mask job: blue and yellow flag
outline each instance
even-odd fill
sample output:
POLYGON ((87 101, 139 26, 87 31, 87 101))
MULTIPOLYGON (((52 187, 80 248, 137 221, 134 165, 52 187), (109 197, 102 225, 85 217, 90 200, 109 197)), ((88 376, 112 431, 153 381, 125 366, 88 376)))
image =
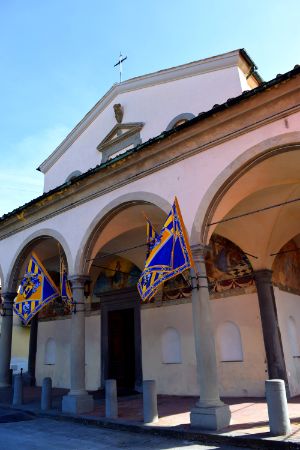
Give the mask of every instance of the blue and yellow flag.
POLYGON ((174 203, 160 234, 156 238, 152 249, 146 261, 145 266, 137 285, 140 296, 143 301, 151 299, 158 290, 160 285, 166 281, 176 276, 194 265, 189 244, 188 239, 178 203, 176 196, 174 203))
POLYGON ((32 319, 34 315, 40 311, 43 307, 60 295, 54 283, 50 277, 47 271, 34 253, 32 253, 24 276, 18 289, 18 294, 14 301, 14 311, 21 319, 26 326, 31 319, 32 319))
POLYGON ((67 273, 65 265, 62 256, 60 259, 60 284, 61 298, 62 300, 69 309, 72 310, 74 305, 73 302, 72 292, 69 281, 67 277, 67 273))
POLYGON ((156 240, 159 236, 157 232, 155 230, 152 224, 149 219, 145 216, 146 218, 146 222, 147 232, 146 230, 147 236, 147 251, 146 260, 147 260, 154 246, 155 246, 156 240))

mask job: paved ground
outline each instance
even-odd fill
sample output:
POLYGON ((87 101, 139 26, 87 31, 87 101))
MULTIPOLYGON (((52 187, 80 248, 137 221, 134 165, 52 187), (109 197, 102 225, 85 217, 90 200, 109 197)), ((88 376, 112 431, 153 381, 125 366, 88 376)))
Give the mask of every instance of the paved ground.
MULTIPOLYGON (((269 432, 266 399, 237 398, 223 399, 230 406, 231 416, 231 422, 229 427, 214 433, 200 432, 202 441, 204 435, 207 442, 222 442, 231 443, 235 440, 237 445, 256 446, 260 443, 272 449, 293 448, 300 450, 300 397, 298 396, 289 401, 289 414, 291 421, 291 433, 286 436, 272 437, 269 432)), ((94 412, 72 418, 75 427, 83 422, 87 422, 93 426, 98 425, 121 429, 143 429, 143 411, 142 394, 126 397, 118 397, 118 404, 119 413, 117 419, 108 423, 105 418, 105 401, 101 392, 93 393, 95 400, 95 407, 94 412)), ((158 402, 159 421, 149 427, 156 434, 158 429, 161 434, 173 432, 188 436, 192 431, 189 422, 191 409, 195 404, 198 398, 159 395, 158 402)), ((19 407, 19 411, 9 410, 13 414, 32 412, 37 416, 41 415, 40 406, 41 389, 37 387, 24 387, 24 404, 19 407)), ((62 396, 69 391, 62 389, 53 389, 52 396, 52 409, 48 411, 44 417, 52 421, 54 417, 65 420, 69 419, 61 413, 62 396)), ((1 407, 8 411, 12 401, 12 388, 1 388, 0 393, 0 428, 6 419, 1 416, 1 407)), ((191 449, 202 448, 185 443, 180 445, 174 444, 168 447, 159 447, 151 444, 151 448, 182 448, 191 449)), ((66 449, 105 448, 110 447, 83 447, 81 442, 78 447, 65 447, 66 449)), ((137 444, 133 443, 132 448, 148 448, 144 444, 137 441, 137 444)), ((145 435, 144 442, 152 442, 152 435, 145 435)), ((2 446, 3 441, 0 434, 0 449, 9 450, 2 446)), ((213 446, 205 448, 218 449, 227 447, 213 446)), ((30 430, 31 422, 23 423, 30 430)), ((19 444, 15 442, 11 448, 16 449, 19 444)), ((108 431, 101 431, 104 435, 112 433, 108 431)), ((123 448, 131 448, 128 444, 123 444, 123 448)), ((29 450, 39 447, 33 447, 30 441, 29 450)), ((11 420, 21 420, 15 417, 11 420)), ((106 442, 100 439, 101 444, 106 442)), ((71 435, 71 440, 75 437, 71 435)))
POLYGON ((121 431, 109 430, 77 424, 70 422, 63 422, 47 419, 36 418, 31 420, 7 423, 0 423, 0 449, 13 450, 19 449, 26 450, 105 450, 125 449, 140 450, 170 450, 174 449, 187 450, 238 450, 238 447, 234 447, 215 445, 210 446, 200 445, 190 442, 170 439, 148 435, 125 432, 121 431))

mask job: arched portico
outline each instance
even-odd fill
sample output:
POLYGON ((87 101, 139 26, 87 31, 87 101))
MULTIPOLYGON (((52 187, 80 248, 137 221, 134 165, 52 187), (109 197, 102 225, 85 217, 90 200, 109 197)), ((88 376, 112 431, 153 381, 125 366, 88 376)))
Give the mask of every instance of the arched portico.
POLYGON ((236 244, 247 254, 255 272, 255 281, 259 303, 263 334, 268 364, 269 377, 284 378, 288 384, 286 365, 283 352, 281 335, 277 317, 277 303, 272 284, 272 266, 275 257, 285 243, 299 232, 300 208, 300 177, 299 173, 300 159, 300 133, 289 133, 262 142, 244 153, 232 164, 225 169, 208 189, 198 209, 192 232, 192 241, 201 241, 208 244, 211 236, 218 234, 230 240, 236 244))
MULTIPOLYGON (((29 337, 28 329, 20 326, 19 319, 13 316, 13 302, 20 282, 23 277, 32 252, 33 250, 40 259, 49 273, 55 283, 59 288, 60 258, 63 257, 67 265, 72 263, 70 252, 64 238, 57 231, 49 229, 42 229, 33 233, 25 239, 18 249, 13 259, 8 271, 2 294, 4 301, 4 315, 2 319, 0 346, 0 384, 3 386, 9 384, 9 371, 11 358, 13 322, 17 338, 16 341, 16 352, 24 352, 26 346, 25 341, 29 345, 28 366, 28 370, 27 377, 30 384, 35 384, 35 365, 37 345, 38 321, 37 315, 32 318, 29 337), (20 341, 22 341, 22 350, 18 348, 21 346, 20 341)), ((38 314, 44 314, 45 310, 52 307, 52 303, 38 314)), ((17 356, 26 356, 17 354, 17 356)))
POLYGON ((169 213, 171 206, 169 202, 162 197, 152 193, 146 192, 133 192, 121 196, 107 204, 95 217, 89 226, 81 243, 80 243, 78 252, 75 259, 75 265, 74 267, 75 273, 83 273, 87 274, 89 269, 89 258, 90 260, 96 242, 102 231, 110 221, 122 211, 136 205, 143 205, 153 205, 167 214, 169 213))
POLYGON ((53 229, 45 228, 34 232, 27 237, 22 243, 17 250, 13 258, 8 270, 7 281, 5 285, 5 290, 12 291, 16 291, 18 284, 18 279, 19 273, 26 258, 35 247, 40 243, 46 239, 53 239, 53 242, 56 242, 56 248, 53 248, 52 254, 58 254, 58 248, 57 244, 59 244, 63 253, 64 253, 66 261, 69 271, 71 271, 73 267, 73 260, 72 255, 66 240, 61 233, 53 229))
POLYGON ((116 378, 120 389, 125 391, 132 389, 140 390, 142 381, 141 322, 140 300, 137 292, 136 285, 146 257, 146 215, 155 228, 159 231, 171 206, 162 197, 144 192, 123 195, 110 203, 98 213, 90 226, 79 251, 75 266, 77 270, 89 276, 91 291, 91 307, 95 310, 100 308, 101 324, 101 387, 107 378, 116 378), (114 349, 118 347, 123 349, 117 353, 114 349))
POLYGON ((269 138, 249 148, 227 166, 214 180, 207 190, 198 207, 193 224, 191 234, 191 243, 196 244, 200 242, 204 244, 208 243, 212 231, 208 229, 208 224, 214 221, 215 216, 215 212, 224 196, 235 183, 239 179, 252 168, 264 160, 280 153, 286 153, 290 151, 294 151, 298 149, 300 145, 300 132, 291 132, 269 138))

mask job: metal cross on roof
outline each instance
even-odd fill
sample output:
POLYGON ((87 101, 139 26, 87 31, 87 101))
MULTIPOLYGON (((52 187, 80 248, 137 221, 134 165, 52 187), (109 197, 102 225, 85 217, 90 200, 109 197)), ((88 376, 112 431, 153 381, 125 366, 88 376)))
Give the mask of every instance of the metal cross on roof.
POLYGON ((123 60, 124 62, 127 58, 127 56, 123 58, 121 52, 120 53, 119 60, 114 66, 114 67, 119 66, 120 80, 120 84, 122 81, 122 66, 123 60))

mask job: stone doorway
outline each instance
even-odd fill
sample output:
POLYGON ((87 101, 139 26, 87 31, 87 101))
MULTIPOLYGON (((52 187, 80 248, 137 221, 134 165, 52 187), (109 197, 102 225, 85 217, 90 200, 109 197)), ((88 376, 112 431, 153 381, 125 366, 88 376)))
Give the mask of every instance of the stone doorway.
POLYGON ((141 343, 140 306, 140 300, 136 289, 128 288, 102 294, 100 299, 101 307, 101 386, 104 387, 106 379, 117 379, 118 393, 127 395, 136 391, 141 391, 142 385, 142 366, 141 343))

